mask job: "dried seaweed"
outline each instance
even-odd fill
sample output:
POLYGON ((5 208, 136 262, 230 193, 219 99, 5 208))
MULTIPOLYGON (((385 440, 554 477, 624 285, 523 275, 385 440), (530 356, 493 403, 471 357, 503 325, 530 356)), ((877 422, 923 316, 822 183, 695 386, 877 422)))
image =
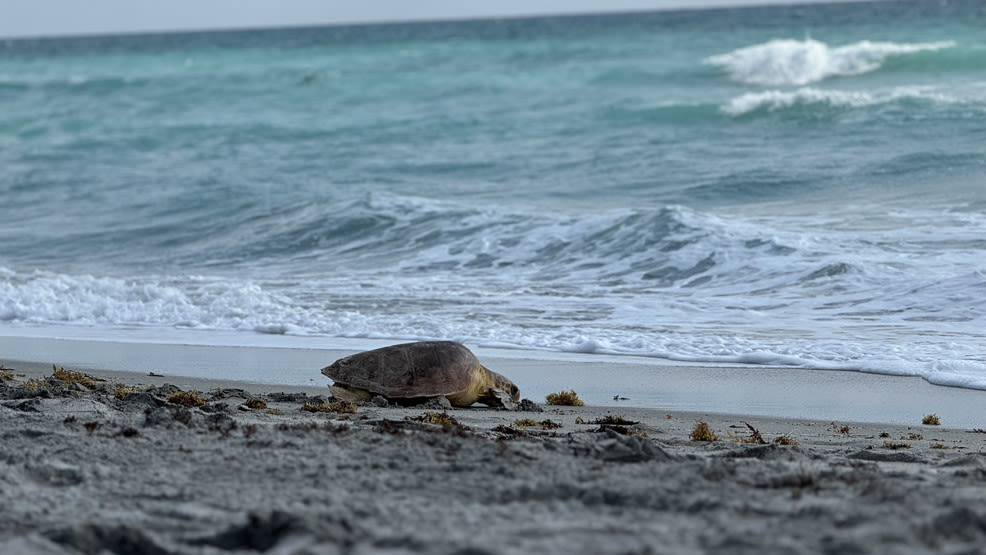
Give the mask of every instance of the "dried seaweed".
POLYGON ((166 399, 168 402, 188 408, 200 407, 206 404, 206 402, 201 396, 200 392, 193 390, 188 391, 178 391, 167 395, 166 399))
POLYGON ((589 422, 590 424, 616 426, 631 426, 639 424, 639 421, 630 420, 622 416, 607 415, 589 422))
POLYGON ((119 384, 115 388, 113 394, 116 399, 123 400, 130 394, 141 393, 147 390, 145 388, 134 386, 130 386, 119 384))
POLYGON ((718 436, 712 431, 706 422, 702 421, 698 421, 689 435, 690 441, 703 442, 714 442, 719 440, 718 436))
POLYGON ((305 402, 301 408, 302 411, 317 413, 327 413, 352 414, 357 412, 357 407, 356 403, 350 401, 336 400, 329 400, 320 402, 305 402))
POLYGON ((800 446, 800 442, 797 440, 786 435, 778 436, 774 441, 775 444, 785 446, 793 446, 795 447, 800 446))
POLYGON ((569 390, 548 394, 546 397, 546 403, 550 405, 565 406, 584 406, 584 402, 580 399, 574 390, 569 390))
POLYGON ((260 398, 255 397, 248 400, 242 404, 250 409, 257 410, 263 410, 268 408, 266 401, 260 398))
POLYGON ((563 424, 547 419, 538 421, 528 418, 523 418, 514 420, 514 426, 518 428, 523 428, 536 427, 547 430, 561 428, 563 424))
POLYGON ((521 436, 525 434, 524 430, 517 429, 513 427, 505 425, 499 425, 492 428, 491 427, 491 431, 501 434, 513 437, 521 436))
POLYGON ((406 421, 418 422, 442 426, 446 430, 471 431, 471 428, 460 423, 453 417, 444 412, 431 411, 427 411, 417 416, 409 416, 405 417, 406 421))
POLYGON ((927 425, 939 426, 941 423, 940 419, 937 414, 931 413, 933 414, 928 414, 923 416, 922 420, 922 424, 927 425))
POLYGON ((99 382, 106 381, 86 374, 81 372, 74 372, 66 370, 64 367, 60 368, 53 365, 53 372, 51 378, 69 384, 78 384, 90 389, 97 387, 99 382))
POLYGON ((744 436, 735 435, 728 431, 726 432, 732 440, 740 443, 762 445, 767 445, 768 443, 757 429, 747 422, 743 422, 744 426, 748 429, 750 435, 744 436))

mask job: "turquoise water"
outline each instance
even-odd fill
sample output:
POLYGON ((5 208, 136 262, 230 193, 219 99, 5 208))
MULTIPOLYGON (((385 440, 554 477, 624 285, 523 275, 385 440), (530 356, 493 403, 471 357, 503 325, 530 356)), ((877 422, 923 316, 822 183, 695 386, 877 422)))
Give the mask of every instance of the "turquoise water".
POLYGON ((456 339, 479 346, 648 356, 674 360, 776 364, 923 376, 931 382, 986 389, 986 212, 986 7, 980 2, 884 2, 623 15, 9 41, 0 44, 0 322, 7 333, 39 325, 88 330, 124 340, 131 329, 231 331, 333 338, 456 339))

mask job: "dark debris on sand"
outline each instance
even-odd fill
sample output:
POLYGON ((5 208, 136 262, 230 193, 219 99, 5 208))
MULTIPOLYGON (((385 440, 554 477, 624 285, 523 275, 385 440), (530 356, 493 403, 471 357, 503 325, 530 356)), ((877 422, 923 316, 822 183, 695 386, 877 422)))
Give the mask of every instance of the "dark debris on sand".
POLYGON ((648 426, 661 440, 644 436, 645 423, 618 416, 599 416, 577 424, 496 411, 359 407, 356 414, 303 412, 300 406, 329 399, 301 394, 264 394, 268 409, 236 410, 245 400, 260 398, 246 391, 228 389, 200 394, 204 404, 187 406, 167 400, 179 390, 167 385, 120 391, 111 384, 86 385, 42 380, 29 386, 18 380, 3 380, 0 395, 0 553, 418 553, 743 553, 976 553, 986 542, 986 513, 981 504, 986 485, 986 455, 969 450, 915 453, 881 448, 878 442, 831 432, 832 445, 793 446, 743 441, 691 442, 686 428, 674 436, 648 426))

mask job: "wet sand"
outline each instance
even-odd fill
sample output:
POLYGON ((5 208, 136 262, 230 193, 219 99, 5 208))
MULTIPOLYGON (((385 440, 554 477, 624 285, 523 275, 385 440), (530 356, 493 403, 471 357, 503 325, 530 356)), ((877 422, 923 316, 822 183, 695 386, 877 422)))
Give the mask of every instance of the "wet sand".
MULTIPOLYGON (((958 427, 986 427, 986 391, 934 386, 921 378, 772 366, 687 364, 635 357, 619 357, 565 353, 542 353, 501 349, 479 348, 469 345, 486 366, 511 378, 528 398, 539 399, 554 391, 574 388, 592 406, 655 408, 679 411, 733 413, 755 416, 911 424, 930 411, 939 414, 947 424, 958 427), (617 395, 628 399, 613 401, 617 395)), ((126 343, 83 338, 61 339, 46 336, 26 337, 0 335, 0 362, 37 361, 41 372, 55 364, 97 372, 114 372, 121 380, 140 379, 151 372, 159 373, 178 386, 208 389, 227 381, 240 381, 258 388, 311 387, 313 392, 324 393, 329 380, 317 371, 338 358, 366 347, 382 346, 389 342, 362 340, 348 346, 336 339, 327 347, 324 339, 283 336, 249 335, 250 346, 242 346, 243 334, 226 337, 213 333, 203 335, 210 341, 230 340, 230 345, 180 343, 199 340, 202 334, 170 338, 168 342, 155 342, 153 336, 126 343)), ((140 336, 139 329, 126 334, 140 336)))
POLYGON ((480 407, 453 410, 359 406, 355 413, 307 412, 301 407, 325 400, 325 386, 277 386, 87 371, 107 381, 83 385, 53 379, 50 365, 5 362, 12 375, 0 387, 0 550, 5 553, 825 553, 979 553, 986 541, 986 432, 977 428, 923 425, 918 417, 911 425, 797 419, 618 406, 542 407, 543 412, 511 412, 480 407), (189 408, 167 400, 178 389, 198 389, 206 404, 189 408), (716 441, 694 441, 691 435, 699 421, 706 422, 716 441), (268 408, 244 408, 249 399, 262 399, 268 408), (430 424, 427 419, 444 415, 453 420, 430 424))

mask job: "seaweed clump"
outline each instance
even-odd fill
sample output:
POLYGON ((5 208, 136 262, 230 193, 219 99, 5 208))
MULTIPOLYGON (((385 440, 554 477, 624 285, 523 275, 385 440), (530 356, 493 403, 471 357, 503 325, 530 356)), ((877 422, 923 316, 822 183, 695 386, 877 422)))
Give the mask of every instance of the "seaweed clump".
POLYGON ((608 415, 598 418, 590 422, 592 424, 614 426, 631 426, 639 424, 639 421, 631 420, 619 415, 608 415))
POLYGON ((327 413, 352 414, 357 412, 357 407, 356 403, 350 401, 336 400, 327 400, 321 402, 313 401, 307 402, 302 405, 301 410, 314 413, 327 413))
MULTIPOLYGON (((747 422, 742 423, 748 429, 748 434, 744 436, 727 431, 727 433, 733 441, 746 444, 763 445, 768 445, 772 443, 781 446, 801 446, 799 441, 787 435, 782 435, 775 438, 772 442, 768 442, 757 428, 747 422)), ((740 426, 732 426, 737 428, 740 426)))
POLYGON ((194 389, 189 391, 177 391, 167 395, 166 399, 168 402, 189 408, 199 407, 205 405, 206 401, 202 398, 200 393, 194 389))
POLYGON ((562 424, 548 419, 540 421, 535 421, 534 419, 526 418, 522 418, 514 420, 514 426, 518 428, 522 428, 537 427, 546 430, 562 428, 562 424))
POLYGON ((460 423, 453 417, 444 412, 427 411, 417 416, 407 416, 404 420, 419 422, 441 426, 447 429, 469 430, 470 428, 460 423))
POLYGON ((268 409, 267 402, 263 399, 255 397, 247 400, 242 404, 250 409, 257 410, 264 410, 268 409))
POLYGON ((925 415, 922 419, 922 424, 926 425, 930 425, 937 426, 941 424, 940 419, 935 413, 925 415))
POLYGON ((747 422, 743 422, 750 433, 745 437, 737 435, 735 435, 727 430, 727 433, 732 440, 737 442, 749 444, 764 445, 768 443, 763 437, 759 430, 747 422))
POLYGON ((527 430, 515 428, 511 426, 503 425, 502 424, 491 428, 491 431, 508 437, 513 438, 525 435, 526 431, 527 430))
POLYGON ((53 365, 53 371, 51 378, 67 384, 78 384, 92 390, 98 386, 99 379, 81 372, 68 371, 64 367, 60 368, 53 365))
POLYGON ((43 384, 40 380, 36 378, 32 378, 22 384, 22 387, 30 391, 36 391, 41 388, 43 384))
POLYGON ((573 389, 568 391, 564 391, 548 394, 546 397, 547 404, 561 406, 584 406, 584 403, 573 389))
POLYGON ((718 436, 713 432, 706 422, 702 421, 698 421, 689 435, 690 441, 703 442, 714 442, 719 440, 718 436))
POLYGON ((120 384, 115 387, 113 394, 114 397, 119 400, 123 400, 131 394, 141 393, 147 390, 141 387, 133 386, 129 386, 120 384))
POLYGON ((5 382, 14 380, 14 373, 10 370, 5 367, 0 363, 0 382, 5 382))
POLYGON ((499 425, 490 429, 490 431, 510 438, 514 438, 523 436, 542 437, 557 437, 557 433, 549 430, 555 430, 562 427, 562 424, 548 419, 539 421, 529 418, 519 418, 514 421, 512 425, 499 425))
POLYGON ((793 446, 795 447, 800 446, 800 442, 796 439, 790 437, 786 435, 778 436, 774 441, 775 444, 783 446, 793 446))

